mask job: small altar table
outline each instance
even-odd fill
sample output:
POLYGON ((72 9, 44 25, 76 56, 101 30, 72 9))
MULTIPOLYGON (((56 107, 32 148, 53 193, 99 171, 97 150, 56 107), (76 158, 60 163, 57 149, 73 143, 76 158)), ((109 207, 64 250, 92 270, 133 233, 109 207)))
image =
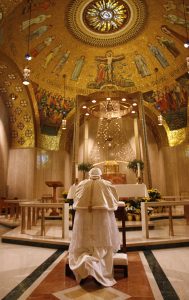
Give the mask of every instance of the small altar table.
MULTIPOLYGON (((64 186, 62 182, 60 181, 46 181, 46 183, 45 181, 46 185, 53 188, 53 195, 52 202, 55 203, 57 202, 56 193, 57 186, 58 187, 62 187, 64 186)), ((53 208, 51 214, 52 215, 58 215, 58 213, 57 213, 55 208, 53 208)))
POLYGON ((124 199, 122 198, 133 197, 149 197, 148 191, 146 186, 143 182, 142 184, 120 184, 114 185, 117 191, 119 198, 124 199))
POLYGON ((46 185, 53 188, 53 201, 54 203, 57 202, 56 195, 56 191, 57 187, 63 187, 64 186, 62 182, 58 181, 46 181, 46 183, 45 181, 46 185))

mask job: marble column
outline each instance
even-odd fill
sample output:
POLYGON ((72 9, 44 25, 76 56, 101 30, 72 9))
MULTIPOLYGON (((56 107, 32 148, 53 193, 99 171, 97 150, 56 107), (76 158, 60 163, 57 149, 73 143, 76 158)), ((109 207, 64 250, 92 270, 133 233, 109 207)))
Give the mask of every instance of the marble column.
POLYGON ((88 123, 88 119, 85 118, 84 125, 84 147, 83 156, 83 160, 86 164, 88 161, 88 146, 89 132, 88 123))
POLYGON ((76 99, 76 109, 74 125, 74 129, 73 146, 73 158, 72 175, 72 180, 74 183, 76 177, 77 179, 78 177, 78 162, 79 144, 79 136, 80 118, 80 113, 79 100, 79 96, 77 96, 76 99))
POLYGON ((134 131, 135 141, 136 153, 136 157, 137 159, 141 159, 141 155, 140 142, 139 130, 138 125, 138 118, 134 118, 134 131))
POLYGON ((147 132, 146 124, 144 107, 142 93, 140 96, 139 104, 140 102, 139 109, 139 118, 142 130, 141 134, 142 138, 142 148, 143 152, 144 170, 144 174, 146 174, 146 184, 148 188, 151 188, 152 186, 152 182, 150 166, 149 157, 148 145, 147 132))

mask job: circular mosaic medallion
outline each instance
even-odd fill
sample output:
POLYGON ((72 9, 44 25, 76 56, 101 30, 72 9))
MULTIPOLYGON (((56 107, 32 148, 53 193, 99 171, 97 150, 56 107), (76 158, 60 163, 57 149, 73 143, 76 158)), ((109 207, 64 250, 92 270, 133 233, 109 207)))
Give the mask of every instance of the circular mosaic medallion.
POLYGON ((86 43, 95 46, 104 47, 111 46, 115 46, 125 42, 135 37, 142 29, 145 22, 147 13, 146 10, 145 2, 141 0, 103 0, 91 1, 75 0, 71 2, 68 11, 68 26, 74 36, 86 43))
POLYGON ((121 28, 127 24, 130 18, 130 10, 128 5, 123 1, 111 1, 103 2, 99 0, 100 1, 93 1, 89 3, 86 7, 83 12, 83 19, 85 26, 89 28, 89 30, 91 30, 98 33, 110 33, 119 31, 121 28))

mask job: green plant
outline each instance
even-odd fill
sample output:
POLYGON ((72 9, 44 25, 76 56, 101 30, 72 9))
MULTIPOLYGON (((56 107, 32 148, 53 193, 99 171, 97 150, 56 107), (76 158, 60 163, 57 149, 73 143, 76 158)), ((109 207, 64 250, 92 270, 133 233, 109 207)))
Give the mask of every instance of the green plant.
POLYGON ((139 163, 140 167, 140 170, 143 171, 144 167, 144 162, 141 160, 135 159, 131 161, 130 161, 127 166, 127 168, 131 169, 133 172, 137 173, 138 165, 139 163))
POLYGON ((78 170, 83 172, 83 179, 85 179, 85 177, 86 173, 90 171, 90 170, 93 166, 93 165, 89 163, 83 163, 85 162, 81 163, 78 165, 78 170))

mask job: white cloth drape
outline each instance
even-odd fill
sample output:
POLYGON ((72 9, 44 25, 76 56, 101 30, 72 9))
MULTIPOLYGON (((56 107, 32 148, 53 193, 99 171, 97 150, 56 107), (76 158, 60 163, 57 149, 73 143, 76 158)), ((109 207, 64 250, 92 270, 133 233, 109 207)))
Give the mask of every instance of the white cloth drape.
POLYGON ((119 199, 115 188, 111 183, 111 182, 101 179, 94 180, 88 179, 79 183, 76 190, 74 200, 74 204, 73 206, 75 209, 80 208, 80 209, 87 208, 92 205, 93 208, 105 208, 108 210, 116 210, 118 206, 118 203, 119 199))
POLYGON ((78 282, 90 275, 96 279, 100 283, 105 286, 113 286, 116 282, 113 277, 113 253, 118 251, 120 248, 120 237, 114 213, 118 206, 118 196, 114 186, 109 182, 99 178, 97 179, 91 179, 82 181, 77 187, 74 199, 74 204, 73 206, 76 210, 72 235, 71 242, 69 248, 69 265, 75 276, 78 282))
POLYGON ((71 242, 69 248, 69 264, 72 271, 73 271, 77 281, 80 282, 81 279, 85 278, 90 275, 94 277, 100 283, 105 286, 113 286, 116 282, 113 277, 113 253, 118 251, 120 248, 120 238, 115 216, 113 211, 108 211, 105 209, 95 209, 90 212, 86 209, 76 210, 71 242))
POLYGON ((77 281, 80 282, 81 279, 85 278, 90 275, 94 278, 100 283, 105 286, 113 286, 116 282, 112 275, 113 271, 112 269, 113 267, 113 255, 111 247, 110 249, 102 248, 84 249, 84 248, 77 252, 71 253, 70 254, 70 267, 74 273, 75 276, 77 281))

